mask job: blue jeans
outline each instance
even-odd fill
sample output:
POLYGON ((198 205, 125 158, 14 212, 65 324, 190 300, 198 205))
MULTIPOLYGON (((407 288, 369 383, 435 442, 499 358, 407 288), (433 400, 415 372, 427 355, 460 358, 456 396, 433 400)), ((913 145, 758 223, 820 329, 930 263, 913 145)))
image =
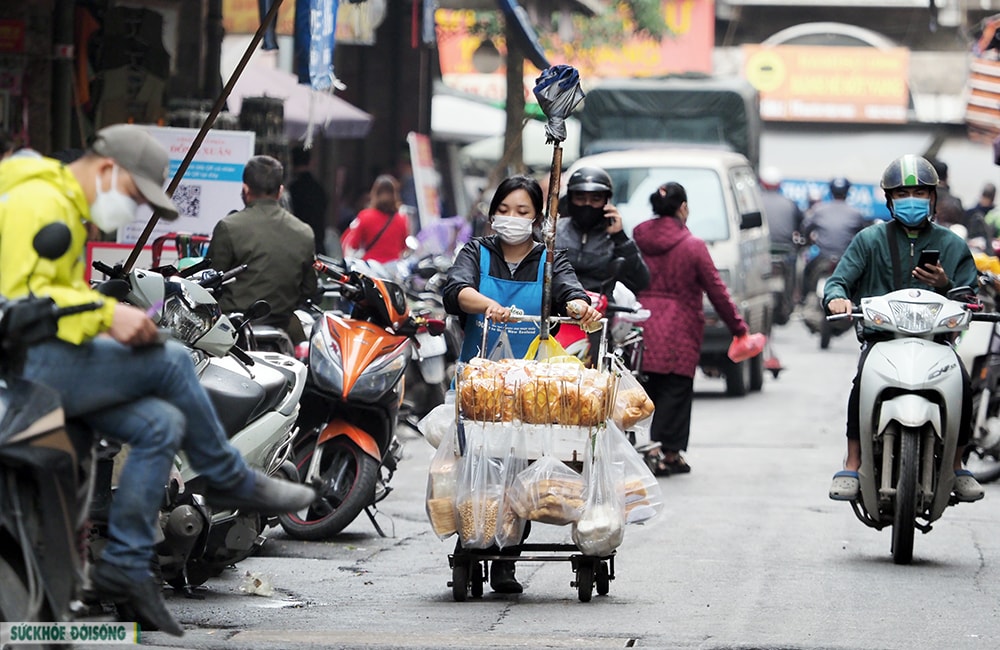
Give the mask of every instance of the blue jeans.
POLYGON ((158 512, 177 449, 183 449, 194 470, 206 478, 209 484, 222 489, 234 487, 246 478, 249 469, 240 455, 229 443, 209 397, 198 380, 188 349, 173 341, 161 346, 131 348, 104 336, 77 346, 60 341, 47 342, 30 349, 23 376, 52 387, 60 393, 66 417, 80 420, 95 431, 131 446, 121 475, 109 516, 109 541, 100 559, 123 568, 132 575, 148 575, 157 536, 158 512))

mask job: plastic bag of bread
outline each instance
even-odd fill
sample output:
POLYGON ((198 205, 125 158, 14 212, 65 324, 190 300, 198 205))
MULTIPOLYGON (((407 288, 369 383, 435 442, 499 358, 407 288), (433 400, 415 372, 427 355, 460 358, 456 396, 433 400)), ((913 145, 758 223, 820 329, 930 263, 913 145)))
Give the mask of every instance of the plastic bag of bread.
POLYGON ((663 503, 661 486, 641 456, 629 442, 626 436, 612 421, 606 431, 612 450, 614 461, 622 463, 623 473, 619 489, 623 496, 627 524, 646 523, 662 510, 663 503))
POLYGON ((465 454, 459 459, 455 500, 456 504, 458 533, 463 547, 477 549, 486 548, 494 544, 496 535, 504 486, 502 476, 502 460, 489 455, 484 433, 473 425, 465 428, 467 436, 465 454))
POLYGON ((611 384, 611 375, 592 369, 583 368, 577 363, 538 363, 527 368, 528 381, 521 386, 521 406, 523 421, 535 424, 559 424, 575 426, 595 426, 606 420, 611 384))
POLYGON ((529 362, 522 360, 510 359, 499 361, 477 358, 473 358, 468 362, 460 365, 456 373, 457 393, 461 414, 466 420, 483 422, 514 421, 521 418, 520 409, 519 386, 528 380, 524 368, 529 362))
POLYGON ((501 435, 509 451, 503 461, 502 472, 503 489, 499 509, 499 521, 497 527, 495 539, 497 546, 501 548, 520 544, 523 536, 526 520, 519 516, 514 508, 514 500, 512 487, 518 476, 529 464, 527 458, 519 457, 518 449, 524 445, 519 439, 524 436, 521 430, 511 425, 502 425, 501 435))
POLYGON ((584 482, 580 474, 552 455, 544 455, 518 474, 510 489, 513 509, 518 516, 528 520, 557 525, 566 525, 578 520, 582 511, 583 503, 584 482))
POLYGON ((654 404, 636 378, 620 361, 615 361, 615 372, 619 375, 617 392, 615 398, 612 414, 612 418, 616 425, 623 431, 636 431, 641 429, 646 433, 643 437, 648 438, 654 412, 654 404))
POLYGON ((440 539, 446 539, 457 532, 457 514, 455 504, 457 485, 459 458, 455 431, 453 430, 444 435, 430 464, 426 492, 426 511, 433 530, 440 539))
POLYGON ((602 557, 608 555, 618 547, 623 540, 626 517, 624 495, 622 488, 624 474, 623 464, 615 459, 612 436, 608 435, 608 429, 602 429, 595 432, 596 439, 592 445, 588 445, 584 463, 585 493, 585 503, 579 520, 572 525, 572 540, 584 555, 602 557))

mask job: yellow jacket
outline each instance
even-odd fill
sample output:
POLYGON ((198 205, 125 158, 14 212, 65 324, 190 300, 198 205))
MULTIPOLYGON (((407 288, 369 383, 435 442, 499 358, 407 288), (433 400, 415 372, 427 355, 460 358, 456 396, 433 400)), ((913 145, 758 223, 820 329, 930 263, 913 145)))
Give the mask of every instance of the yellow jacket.
POLYGON ((85 280, 85 249, 87 230, 83 220, 89 218, 89 207, 82 188, 69 169, 56 160, 45 158, 23 158, 15 157, 0 163, 0 295, 12 298, 24 296, 30 291, 37 295, 49 296, 61 307, 96 301, 104 303, 102 309, 61 318, 57 337, 70 343, 78 344, 108 329, 111 324, 116 302, 91 289, 85 280), (40 259, 33 249, 33 238, 44 225, 61 220, 71 229, 72 240, 69 250, 57 260, 40 259))

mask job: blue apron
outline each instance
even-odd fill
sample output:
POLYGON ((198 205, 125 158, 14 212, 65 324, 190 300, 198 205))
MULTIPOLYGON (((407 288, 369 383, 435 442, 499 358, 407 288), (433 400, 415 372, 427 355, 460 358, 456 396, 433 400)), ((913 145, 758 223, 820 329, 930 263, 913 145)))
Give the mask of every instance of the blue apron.
MULTIPOLYGON (((480 246, 480 278, 478 290, 481 294, 496 301, 501 305, 507 307, 516 307, 523 311, 525 315, 540 315, 543 292, 544 268, 547 251, 543 251, 539 263, 536 281, 524 282, 497 278, 490 275, 490 252, 486 247, 480 246)), ((480 314, 467 319, 464 332, 464 341, 460 361, 466 361, 477 356, 487 356, 492 350, 498 339, 501 332, 506 329, 515 358, 524 358, 529 346, 540 332, 539 324, 534 322, 498 323, 490 322, 486 351, 479 351, 482 340, 482 328, 485 316, 480 314)))

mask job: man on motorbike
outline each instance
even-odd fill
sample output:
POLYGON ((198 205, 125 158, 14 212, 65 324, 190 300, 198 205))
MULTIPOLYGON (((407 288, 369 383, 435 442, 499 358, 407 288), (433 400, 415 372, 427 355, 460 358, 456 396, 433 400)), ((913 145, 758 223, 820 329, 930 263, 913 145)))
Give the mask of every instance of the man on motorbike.
POLYGON ((315 246, 313 229, 278 204, 282 194, 283 165, 276 159, 263 154, 251 158, 244 167, 242 197, 246 207, 223 218, 215 226, 207 254, 213 268, 222 273, 244 263, 248 269, 223 286, 218 302, 223 311, 246 311, 256 300, 265 300, 271 307, 271 314, 264 319, 265 323, 285 330, 295 345, 305 340, 306 336, 294 312, 298 305, 316 294, 318 286, 317 274, 313 268, 315 246))
POLYGON ((805 291, 811 292, 816 285, 815 272, 822 267, 825 260, 837 260, 844 254, 855 235, 867 225, 861 212, 847 204, 846 200, 851 184, 846 178, 840 177, 831 180, 829 186, 831 200, 818 203, 807 212, 802 224, 802 232, 807 244, 815 244, 819 251, 817 255, 807 263, 803 273, 805 291))
POLYGON ((143 310, 111 300, 88 287, 81 262, 89 228, 95 227, 109 234, 133 221, 137 206, 148 203, 169 219, 177 217, 176 207, 162 189, 169 167, 168 152, 141 127, 119 124, 102 129, 85 155, 67 166, 49 158, 13 158, 0 164, 0 294, 13 298, 32 293, 51 297, 60 307, 100 302, 101 308, 60 319, 57 339, 35 345, 29 352, 23 375, 59 391, 66 416, 84 422, 90 429, 131 445, 109 516, 109 540, 90 577, 96 597, 130 605, 145 622, 176 636, 184 631, 164 605, 160 582, 151 571, 160 505, 177 450, 183 449, 197 471, 208 479, 210 505, 276 513, 302 509, 316 498, 313 489, 270 478, 251 469, 228 441, 213 406, 197 378, 188 350, 176 342, 158 343, 158 328, 143 310), (45 224, 63 221, 73 234, 68 252, 54 261, 39 259, 31 240, 45 224))
MULTIPOLYGON (((567 193, 560 205, 560 214, 567 214, 570 218, 557 220, 556 248, 564 252, 584 289, 591 292, 600 292, 607 282, 619 279, 634 295, 648 287, 650 280, 650 273, 636 245, 623 230, 622 218, 617 209, 610 201, 613 193, 612 180, 605 170, 595 167, 582 167, 573 173, 568 180, 567 193), (611 260, 623 257, 624 263, 617 278, 610 277, 611 260)), ((600 335, 599 331, 590 335, 590 346, 592 361, 599 345, 600 335)))
MULTIPOLYGON (((885 169, 881 181, 892 221, 879 223, 864 230, 852 241, 825 285, 824 305, 830 314, 848 314, 862 298, 881 295, 907 287, 926 289, 930 287, 942 295, 955 286, 976 287, 977 271, 971 253, 962 238, 931 220, 936 208, 938 175, 927 160, 915 155, 906 155, 895 160, 885 169), (934 265, 912 266, 922 250, 939 250, 939 262, 934 265)), ((836 472, 829 493, 833 500, 853 500, 858 497, 860 486, 858 473, 861 463, 859 382, 863 365, 877 334, 864 332, 858 368, 849 398, 847 414, 847 454, 843 471, 836 472)), ((954 494, 961 501, 976 501, 984 496, 983 490, 971 473, 962 468, 962 456, 971 434, 971 405, 968 373, 959 360, 964 382, 963 399, 958 443, 954 460, 955 479, 954 494)))

